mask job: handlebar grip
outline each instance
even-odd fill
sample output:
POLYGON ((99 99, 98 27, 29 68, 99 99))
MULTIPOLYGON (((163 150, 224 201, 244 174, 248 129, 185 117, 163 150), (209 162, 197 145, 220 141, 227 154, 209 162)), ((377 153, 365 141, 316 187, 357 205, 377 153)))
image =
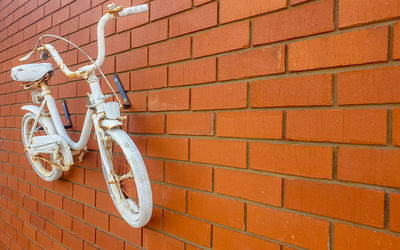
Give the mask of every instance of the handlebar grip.
POLYGON ((18 60, 21 62, 23 62, 27 60, 32 56, 35 51, 34 50, 30 52, 30 53, 23 57, 18 60))
POLYGON ((139 5, 122 9, 123 10, 119 11, 118 15, 122 17, 123 16, 127 16, 144 12, 147 12, 148 10, 148 5, 146 4, 141 4, 143 5, 139 5))

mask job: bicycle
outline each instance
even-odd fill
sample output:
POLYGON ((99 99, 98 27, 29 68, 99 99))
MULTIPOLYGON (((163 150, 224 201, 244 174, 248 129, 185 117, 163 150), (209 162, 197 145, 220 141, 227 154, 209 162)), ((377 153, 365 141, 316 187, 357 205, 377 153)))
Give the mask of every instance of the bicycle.
POLYGON ((116 207, 123 219, 131 226, 137 228, 144 226, 149 221, 152 214, 152 193, 149 179, 144 162, 138 149, 127 133, 121 129, 123 118, 120 114, 121 102, 100 68, 104 61, 105 55, 105 47, 104 28, 107 22, 113 19, 148 11, 148 5, 144 4, 127 8, 123 8, 111 3, 107 8, 107 12, 99 21, 97 28, 98 57, 95 62, 80 48, 64 38, 52 35, 44 35, 39 38, 35 48, 28 54, 20 59, 21 63, 27 60, 36 52, 41 52, 40 59, 45 60, 51 55, 62 72, 71 78, 83 77, 89 84, 92 93, 88 93, 87 110, 85 119, 79 141, 75 142, 68 136, 48 86, 48 82, 55 71, 51 63, 38 63, 26 64, 14 67, 11 71, 12 78, 17 81, 22 81, 25 89, 41 88, 41 91, 32 92, 33 103, 41 105, 26 105, 21 109, 28 111, 23 117, 21 127, 22 139, 28 159, 36 173, 46 181, 54 181, 61 177, 62 171, 68 171, 74 163, 72 155, 77 155, 80 162, 87 149, 87 145, 93 125, 99 149, 103 172, 109 192, 116 207), (91 64, 82 67, 75 71, 71 71, 64 63, 56 49, 50 44, 38 45, 43 37, 53 37, 66 41, 89 57, 91 64), (97 68, 111 89, 118 102, 104 102, 113 95, 104 96, 101 90, 99 79, 94 72, 97 68), (44 108, 47 106, 48 113, 44 108))

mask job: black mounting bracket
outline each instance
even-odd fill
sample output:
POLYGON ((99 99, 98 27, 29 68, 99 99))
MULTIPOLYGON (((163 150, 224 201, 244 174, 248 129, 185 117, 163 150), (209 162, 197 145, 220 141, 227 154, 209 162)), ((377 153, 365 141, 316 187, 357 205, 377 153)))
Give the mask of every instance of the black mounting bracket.
POLYGON ((120 94, 122 98, 123 103, 123 107, 124 109, 128 109, 129 108, 131 104, 128 98, 119 78, 117 74, 116 75, 115 73, 113 78, 115 82, 120 94))
POLYGON ((64 125, 65 130, 66 129, 68 129, 72 128, 72 123, 70 117, 70 115, 68 111, 67 105, 64 99, 62 100, 62 104, 66 118, 67 122, 67 125, 64 125))

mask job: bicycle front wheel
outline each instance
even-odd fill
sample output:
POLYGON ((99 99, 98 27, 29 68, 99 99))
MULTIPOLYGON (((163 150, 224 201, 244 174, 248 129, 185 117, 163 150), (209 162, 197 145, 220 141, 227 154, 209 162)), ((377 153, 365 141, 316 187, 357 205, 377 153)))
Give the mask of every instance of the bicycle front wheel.
POLYGON ((110 194, 115 205, 120 214, 127 223, 133 227, 138 228, 142 227, 147 224, 152 214, 152 193, 148 174, 144 163, 140 153, 136 146, 128 135, 122 130, 118 128, 106 130, 106 134, 111 138, 105 145, 107 157, 103 157, 109 160, 110 171, 109 173, 103 165, 103 171, 110 194))

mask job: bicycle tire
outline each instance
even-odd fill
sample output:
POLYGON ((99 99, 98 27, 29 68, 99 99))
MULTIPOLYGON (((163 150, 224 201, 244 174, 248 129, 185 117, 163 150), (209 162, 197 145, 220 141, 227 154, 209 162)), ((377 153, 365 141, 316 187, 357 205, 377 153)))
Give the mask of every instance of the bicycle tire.
MULTIPOLYGON (((43 179, 48 182, 56 180, 61 177, 63 171, 53 166, 38 158, 26 151, 26 154, 35 172, 43 179)), ((23 143, 25 148, 27 145, 27 141, 29 138, 29 134, 31 130, 32 123, 33 123, 36 117, 33 113, 29 112, 24 115, 22 120, 21 127, 21 134, 23 143)), ((44 126, 45 122, 43 118, 39 118, 37 126, 43 128, 43 130, 38 130, 34 131, 44 133, 48 135, 51 134, 55 134, 54 131, 48 131, 50 130, 48 126, 44 126)), ((53 157, 49 155, 49 160, 53 162, 53 157)))
MULTIPOLYGON (((111 167, 112 167, 112 174, 105 170, 102 159, 103 173, 105 177, 107 186, 112 199, 118 211, 124 220, 130 225, 135 228, 143 227, 150 220, 152 213, 152 194, 149 177, 143 160, 139 151, 134 143, 126 132, 118 128, 113 128, 106 131, 106 135, 110 136, 113 144, 105 146, 108 156, 104 159, 108 159, 111 167), (125 171, 131 170, 131 176, 124 179, 123 183, 121 179, 123 169, 125 171), (129 197, 133 187, 136 188, 137 197, 129 197), (121 157, 125 159, 127 166, 123 166, 121 157), (126 184, 131 181, 136 185, 128 184, 126 184), (120 147, 121 150, 116 150, 116 146, 120 147), (112 179, 112 182, 106 181, 112 179), (128 188, 129 185, 129 190, 124 190, 128 188), (128 182, 124 180, 129 179, 128 182)), ((129 175, 129 173, 125 173, 125 175, 129 175)))

